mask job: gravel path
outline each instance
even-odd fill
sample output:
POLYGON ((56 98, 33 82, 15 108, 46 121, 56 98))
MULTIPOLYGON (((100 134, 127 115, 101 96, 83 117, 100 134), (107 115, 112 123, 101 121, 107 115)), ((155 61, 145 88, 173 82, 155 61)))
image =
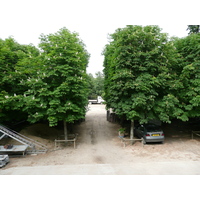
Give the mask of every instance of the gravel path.
MULTIPOLYGON (((79 134, 76 149, 74 149, 72 145, 56 151, 53 150, 53 146, 48 153, 34 156, 29 155, 22 158, 11 158, 9 164, 0 171, 0 174, 200 174, 200 147, 198 139, 192 140, 188 137, 171 137, 174 135, 168 135, 164 144, 149 144, 142 147, 141 143, 137 142, 133 145, 129 145, 124 148, 119 139, 117 134, 120 127, 119 125, 106 121, 106 111, 104 105, 90 105, 90 109, 87 113, 86 117, 86 121, 76 126, 74 131, 79 134)), ((53 140, 48 142, 47 139, 43 140, 50 143, 48 144, 53 144, 53 140)))

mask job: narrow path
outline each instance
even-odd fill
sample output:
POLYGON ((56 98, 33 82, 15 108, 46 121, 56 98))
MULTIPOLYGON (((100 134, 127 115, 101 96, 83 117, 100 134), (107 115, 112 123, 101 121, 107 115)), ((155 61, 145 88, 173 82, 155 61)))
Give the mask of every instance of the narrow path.
POLYGON ((91 105, 89 110, 86 116, 86 121, 80 125, 77 129, 77 131, 82 134, 80 134, 80 139, 78 147, 79 153, 83 156, 80 156, 80 158, 81 162, 85 164, 92 163, 104 164, 117 163, 121 163, 123 159, 124 154, 121 144, 119 147, 119 139, 117 138, 117 134, 119 127, 119 125, 111 123, 106 120, 106 113, 105 106, 103 105, 91 105))

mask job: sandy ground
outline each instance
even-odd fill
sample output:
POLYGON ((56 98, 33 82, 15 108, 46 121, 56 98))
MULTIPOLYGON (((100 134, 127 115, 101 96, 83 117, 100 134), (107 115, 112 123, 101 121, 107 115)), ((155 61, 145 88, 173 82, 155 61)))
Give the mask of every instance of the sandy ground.
POLYGON ((116 164, 121 166, 126 165, 130 165, 136 163, 153 163, 157 162, 161 163, 180 162, 187 162, 200 161, 200 140, 197 136, 192 140, 189 132, 175 132, 167 128, 165 144, 148 144, 143 147, 141 143, 137 141, 134 145, 128 144, 124 149, 123 145, 118 137, 118 129, 121 127, 117 124, 108 122, 106 119, 106 111, 104 105, 89 105, 90 109, 87 113, 85 122, 75 126, 73 131, 79 134, 78 137, 76 150, 73 148, 73 144, 63 147, 58 150, 54 150, 54 139, 57 139, 62 134, 62 130, 57 130, 53 128, 49 128, 45 125, 39 124, 29 127, 20 132, 39 141, 48 146, 49 150, 46 154, 31 155, 27 155, 24 157, 20 157, 10 158, 10 163, 1 170, 15 169, 15 167, 26 167, 31 166, 35 167, 40 166, 57 166, 55 165, 64 166, 75 166, 99 164, 99 166, 116 164))

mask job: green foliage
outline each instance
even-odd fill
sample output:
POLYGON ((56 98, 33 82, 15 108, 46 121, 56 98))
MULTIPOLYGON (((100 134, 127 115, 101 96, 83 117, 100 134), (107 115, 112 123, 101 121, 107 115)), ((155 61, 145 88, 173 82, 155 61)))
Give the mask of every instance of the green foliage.
POLYGON ((91 99, 96 99, 98 95, 99 96, 102 96, 103 98, 104 94, 104 74, 100 72, 97 72, 94 78, 92 74, 88 74, 88 80, 89 86, 88 84, 89 92, 88 98, 91 99))
POLYGON ((200 25, 188 25, 187 31, 188 29, 190 31, 189 34, 195 33, 199 33, 200 31, 200 25))
POLYGON ((10 46, 6 46, 3 56, 8 55, 5 63, 1 63, 5 71, 1 85, 1 90, 0 105, 2 109, 1 114, 2 117, 7 115, 6 110, 18 111, 23 112, 31 123, 41 120, 48 120, 50 125, 51 126, 55 126, 59 121, 63 120, 70 123, 85 117, 85 106, 87 103, 87 80, 86 69, 88 62, 89 55, 85 49, 85 46, 79 38, 77 33, 72 33, 64 27, 54 34, 41 35, 40 51, 31 45, 27 46, 21 46, 12 40, 10 42, 10 46), (12 49, 15 44, 20 50, 16 48, 17 52, 12 49), (6 65, 6 63, 10 63, 10 65, 6 65))
POLYGON ((170 122, 170 117, 172 117, 171 111, 177 103, 176 97, 170 99, 167 92, 170 92, 169 85, 176 81, 177 75, 176 76, 177 61, 177 54, 172 42, 168 41, 167 34, 160 32, 160 28, 157 26, 148 26, 144 27, 140 26, 127 26, 122 29, 117 29, 115 33, 111 35, 111 39, 110 44, 106 46, 103 53, 105 57, 104 61, 105 85, 105 98, 108 108, 113 108, 116 113, 120 116, 124 116, 127 120, 138 120, 141 122, 146 122, 152 119, 160 119, 163 121, 170 122))
POLYGON ((34 108, 26 106, 26 110, 30 116, 29 120, 32 122, 37 121, 40 119, 44 119, 46 118, 49 122, 50 126, 57 125, 58 121, 63 120, 70 123, 85 117, 85 106, 87 103, 87 91, 86 68, 88 63, 88 59, 89 55, 84 48, 84 44, 80 41, 77 33, 72 33, 65 28, 63 28, 56 33, 45 36, 46 35, 41 35, 41 42, 39 46, 42 50, 40 58, 43 65, 37 72, 38 79, 34 78, 30 80, 31 87, 32 89, 28 95, 34 97, 34 101, 38 101, 37 112, 34 108))
MULTIPOLYGON (((22 103, 23 102, 21 98, 22 94, 26 91, 27 87, 21 87, 21 83, 26 77, 25 73, 29 73, 25 70, 26 66, 19 69, 19 63, 33 56, 39 55, 39 50, 32 45, 21 45, 16 42, 13 38, 9 38, 4 40, 0 40, 0 67, 1 71, 0 88, 1 93, 0 100, 0 108, 1 110, 0 115, 0 119, 4 121, 10 121, 15 122, 17 118, 17 120, 24 120, 28 115, 22 111, 21 108, 23 106, 22 103)), ((31 59, 30 62, 31 64, 31 59)))
POLYGON ((179 79, 182 84, 182 88, 177 93, 180 103, 181 106, 184 111, 184 115, 183 116, 186 121, 190 117, 199 117, 200 115, 200 82, 200 33, 196 34, 192 34, 184 38, 178 39, 175 40, 175 45, 179 54, 181 58, 180 62, 182 67, 181 70, 180 74, 179 79))

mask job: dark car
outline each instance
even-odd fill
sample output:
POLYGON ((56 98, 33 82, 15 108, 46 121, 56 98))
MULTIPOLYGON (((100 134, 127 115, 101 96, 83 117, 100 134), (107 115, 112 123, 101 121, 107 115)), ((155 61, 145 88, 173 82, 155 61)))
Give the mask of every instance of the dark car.
POLYGON ((163 143, 165 138, 164 135, 164 133, 160 126, 154 124, 150 124, 150 123, 148 124, 140 125, 136 126, 135 130, 134 131, 135 136, 137 136, 139 138, 143 138, 145 143, 150 142, 159 142, 163 143))

